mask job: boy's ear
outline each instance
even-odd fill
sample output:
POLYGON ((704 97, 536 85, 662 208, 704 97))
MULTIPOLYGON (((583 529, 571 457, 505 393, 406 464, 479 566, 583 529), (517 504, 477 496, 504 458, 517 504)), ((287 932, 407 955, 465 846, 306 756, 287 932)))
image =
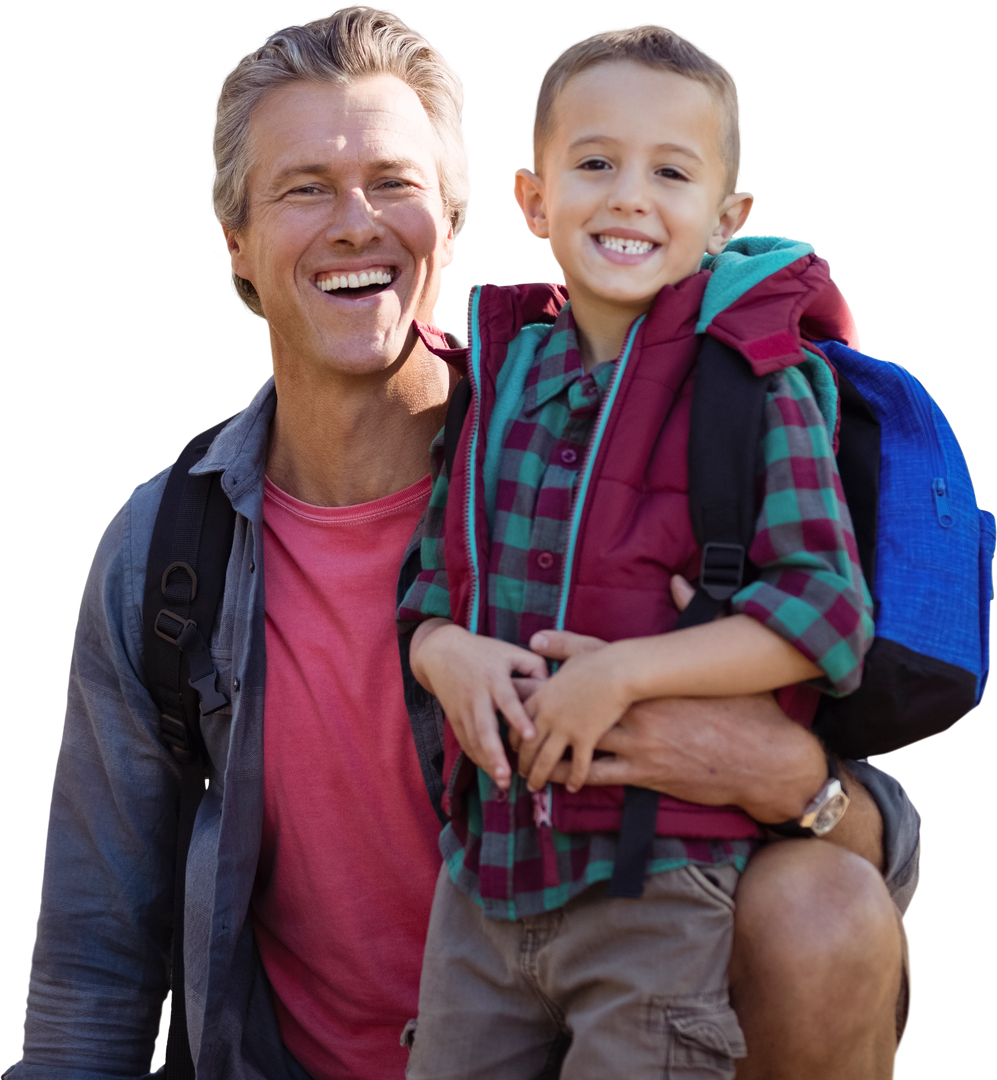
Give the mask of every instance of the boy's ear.
POLYGON ((515 197, 524 215, 527 224, 533 234, 540 238, 549 239, 549 229, 544 200, 544 188, 542 179, 538 175, 527 169, 519 169, 515 177, 515 197))
POLYGON ((753 196, 748 193, 732 193, 723 200, 716 225, 708 241, 707 250, 709 254, 719 255, 732 237, 744 224, 747 219, 753 204, 753 196))

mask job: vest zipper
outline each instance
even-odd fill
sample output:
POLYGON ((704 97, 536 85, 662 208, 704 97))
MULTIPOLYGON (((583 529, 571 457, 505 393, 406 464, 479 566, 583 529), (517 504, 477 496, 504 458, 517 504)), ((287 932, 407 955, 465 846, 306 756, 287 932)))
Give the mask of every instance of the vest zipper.
POLYGON ((595 460, 606 426, 629 360, 636 334, 644 320, 643 314, 631 326, 620 355, 617 360, 612 380, 600 404, 592 434, 584 455, 577 488, 573 496, 567 548, 562 569, 559 602, 554 629, 563 630, 571 581, 571 568, 575 557, 580 522, 595 460))
POLYGON ((469 356, 467 376, 471 383, 472 397, 471 437, 468 442, 467 478, 465 485, 465 537, 471 572, 472 585, 466 628, 472 633, 478 633, 480 594, 480 572, 475 532, 475 508, 476 461, 480 419, 479 369, 480 363, 480 335, 476 333, 481 287, 476 285, 471 291, 468 307, 468 330, 469 356))

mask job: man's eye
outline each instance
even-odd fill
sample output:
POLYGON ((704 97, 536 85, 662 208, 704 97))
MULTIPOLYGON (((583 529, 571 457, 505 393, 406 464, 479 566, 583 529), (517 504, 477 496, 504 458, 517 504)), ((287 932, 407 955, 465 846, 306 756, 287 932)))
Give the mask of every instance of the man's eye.
POLYGON ((395 178, 390 178, 381 181, 377 186, 382 190, 402 190, 407 188, 411 185, 403 180, 395 178))
POLYGON ((292 190, 291 194, 298 194, 311 195, 320 193, 321 190, 319 186, 314 184, 312 185, 305 185, 292 190))

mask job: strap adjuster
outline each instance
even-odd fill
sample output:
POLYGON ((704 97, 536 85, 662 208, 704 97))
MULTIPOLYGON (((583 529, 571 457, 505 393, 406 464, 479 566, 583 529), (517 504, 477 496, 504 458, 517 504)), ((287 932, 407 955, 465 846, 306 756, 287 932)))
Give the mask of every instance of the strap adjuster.
POLYGON ((701 566, 699 586, 708 596, 717 601, 726 601, 740 589, 743 581, 745 554, 745 546, 738 544, 710 542, 704 545, 701 566))
POLYGON ((167 609, 161 609, 157 614, 154 626, 154 630, 157 636, 170 643, 179 647, 179 639, 185 629, 189 626, 196 626, 195 622, 167 609))

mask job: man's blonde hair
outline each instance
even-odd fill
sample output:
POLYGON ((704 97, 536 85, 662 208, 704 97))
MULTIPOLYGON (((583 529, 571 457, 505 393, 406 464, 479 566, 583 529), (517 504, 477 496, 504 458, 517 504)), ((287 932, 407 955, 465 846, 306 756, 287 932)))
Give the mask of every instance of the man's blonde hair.
MULTIPOLYGON (((365 77, 390 74, 405 82, 418 96, 436 133, 439 142, 437 166, 442 200, 456 235, 466 216, 469 187, 466 156, 461 129, 463 93, 460 81, 441 55, 422 37, 391 13, 356 5, 339 10, 328 18, 285 29, 271 36, 263 47, 244 58, 225 80, 219 100, 214 140, 215 164, 214 213, 225 227, 236 230, 248 222, 249 202, 247 182, 252 163, 248 133, 253 110, 269 92, 295 81, 347 85, 365 77)), ((235 288, 249 308, 263 317, 261 302, 253 284, 233 273, 235 288)))
POLYGON ((739 137, 737 93, 733 80, 723 67, 682 37, 663 27, 648 25, 625 30, 600 33, 570 47, 553 64, 545 75, 538 99, 534 132, 535 171, 541 174, 543 154, 555 126, 554 111, 558 97, 570 78, 600 63, 628 61, 654 68, 667 70, 704 84, 712 90, 718 101, 722 122, 721 149, 726 168, 724 195, 730 194, 735 188, 739 166, 739 137))

